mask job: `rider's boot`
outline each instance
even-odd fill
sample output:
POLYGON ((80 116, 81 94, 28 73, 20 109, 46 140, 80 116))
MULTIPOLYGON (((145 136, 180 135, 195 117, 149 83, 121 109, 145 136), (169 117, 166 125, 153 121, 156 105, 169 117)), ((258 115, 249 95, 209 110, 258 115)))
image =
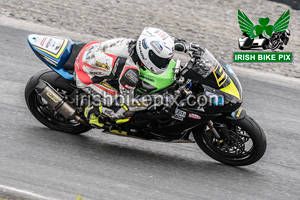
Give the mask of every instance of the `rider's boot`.
POLYGON ((126 116, 126 112, 129 110, 127 106, 124 104, 121 105, 121 107, 113 107, 109 108, 105 107, 101 104, 98 106, 87 106, 85 109, 84 114, 87 119, 91 125, 95 126, 98 128, 103 128, 104 126, 104 120, 105 118, 109 118, 117 124, 120 124, 128 122, 130 120, 130 116, 124 117, 126 116))
POLYGON ((95 107, 93 106, 88 106, 85 108, 84 115, 88 121, 91 125, 96 127, 98 128, 102 128, 104 125, 103 121, 103 117, 97 116, 95 114, 95 107))

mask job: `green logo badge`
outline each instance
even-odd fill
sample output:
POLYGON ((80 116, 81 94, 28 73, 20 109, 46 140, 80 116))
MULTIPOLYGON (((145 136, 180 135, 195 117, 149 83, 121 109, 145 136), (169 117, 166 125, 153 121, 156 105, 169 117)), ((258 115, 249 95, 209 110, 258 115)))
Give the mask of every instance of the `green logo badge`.
MULTIPOLYGON (((238 41, 239 48, 242 50, 265 50, 269 49, 273 51, 283 50, 284 46, 288 44, 290 35, 291 34, 288 28, 290 17, 290 11, 288 10, 281 15, 274 25, 269 24, 271 18, 267 17, 263 18, 259 18, 258 23, 260 24, 254 25, 253 23, 247 16, 244 12, 238 10, 238 22, 242 33, 242 37, 238 41)), ((286 56, 287 52, 283 53, 279 52, 257 52, 253 53, 239 52, 234 52, 234 62, 292 62, 292 53, 288 53, 289 56, 286 56)))

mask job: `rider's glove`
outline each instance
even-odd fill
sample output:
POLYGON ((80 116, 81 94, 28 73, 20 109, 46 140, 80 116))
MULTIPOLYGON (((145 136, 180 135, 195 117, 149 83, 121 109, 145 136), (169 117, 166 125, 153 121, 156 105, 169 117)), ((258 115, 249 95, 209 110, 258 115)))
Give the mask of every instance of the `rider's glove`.
POLYGON ((186 53, 187 52, 187 48, 186 41, 182 39, 178 38, 175 38, 174 43, 176 52, 177 51, 186 53))
POLYGON ((175 38, 174 43, 176 52, 177 51, 183 52, 188 54, 192 57, 198 56, 196 55, 201 53, 199 51, 200 45, 196 43, 191 43, 187 44, 185 40, 179 38, 175 38))

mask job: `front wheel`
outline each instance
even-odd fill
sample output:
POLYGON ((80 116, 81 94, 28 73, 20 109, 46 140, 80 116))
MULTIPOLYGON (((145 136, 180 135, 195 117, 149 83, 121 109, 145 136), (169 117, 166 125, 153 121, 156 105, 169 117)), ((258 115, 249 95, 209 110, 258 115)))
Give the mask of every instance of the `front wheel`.
POLYGON ((258 161, 264 154, 266 150, 267 145, 266 141, 266 137, 261 127, 253 119, 247 115, 243 118, 238 120, 227 120, 221 123, 226 125, 228 131, 229 139, 225 137, 223 133, 221 128, 215 127, 219 134, 220 134, 221 138, 217 139, 208 124, 203 125, 198 129, 193 131, 194 137, 198 145, 207 155, 216 160, 223 163, 228 165, 239 166, 249 165, 254 163, 258 161))

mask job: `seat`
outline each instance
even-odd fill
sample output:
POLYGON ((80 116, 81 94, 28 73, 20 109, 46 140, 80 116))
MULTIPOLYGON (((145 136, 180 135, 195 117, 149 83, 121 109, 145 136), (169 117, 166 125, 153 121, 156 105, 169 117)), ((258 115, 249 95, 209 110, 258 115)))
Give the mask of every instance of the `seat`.
POLYGON ((71 53, 68 59, 63 67, 65 69, 70 73, 73 73, 74 71, 74 67, 75 61, 77 56, 81 50, 86 44, 87 43, 80 43, 78 44, 74 43, 72 47, 71 53))

